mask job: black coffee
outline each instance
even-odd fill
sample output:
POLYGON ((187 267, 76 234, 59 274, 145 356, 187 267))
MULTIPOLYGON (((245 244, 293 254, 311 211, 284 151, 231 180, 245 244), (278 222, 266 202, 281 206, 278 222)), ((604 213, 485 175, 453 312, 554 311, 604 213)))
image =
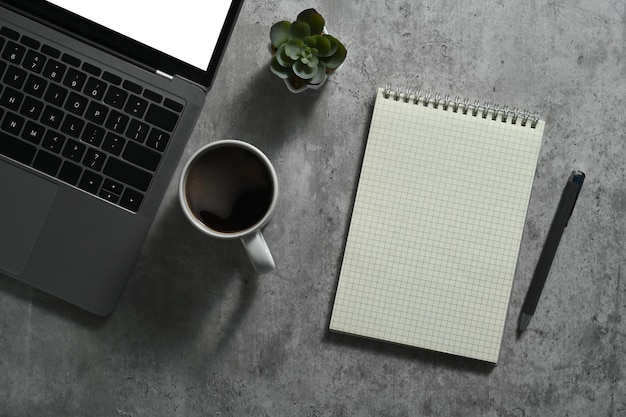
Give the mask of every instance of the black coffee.
POLYGON ((226 145, 209 150, 197 160, 189 171, 187 183, 187 198, 190 206, 195 215, 208 227, 221 233, 233 233, 245 230, 255 225, 263 218, 270 208, 274 192, 270 173, 264 162, 255 154, 245 149, 235 146, 226 145))

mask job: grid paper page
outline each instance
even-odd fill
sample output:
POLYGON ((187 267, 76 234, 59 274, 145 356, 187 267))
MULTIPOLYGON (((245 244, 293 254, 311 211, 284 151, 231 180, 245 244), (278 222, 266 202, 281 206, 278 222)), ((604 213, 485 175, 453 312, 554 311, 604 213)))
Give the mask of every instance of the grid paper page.
POLYGON ((432 107, 385 98, 378 89, 330 324, 332 330, 469 357, 490 362, 497 362, 525 219, 545 123, 541 120, 535 128, 494 120, 432 107))

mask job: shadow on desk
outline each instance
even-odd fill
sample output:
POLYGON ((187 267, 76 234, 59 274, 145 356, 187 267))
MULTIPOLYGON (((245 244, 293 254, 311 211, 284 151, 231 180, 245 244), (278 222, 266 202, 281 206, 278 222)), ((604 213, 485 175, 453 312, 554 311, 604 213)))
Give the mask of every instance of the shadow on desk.
POLYGON ((32 304, 39 315, 57 316, 59 322, 74 323, 78 329, 67 330, 67 340, 73 340, 75 335, 69 332, 90 334, 90 342, 95 346, 120 352, 125 356, 130 352, 141 352, 170 355, 195 347, 206 353, 208 358, 222 350, 237 332, 257 292, 257 277, 239 240, 229 241, 218 241, 203 235, 189 224, 173 198, 164 202, 161 214, 153 226, 115 311, 108 317, 99 317, 47 294, 5 277, 0 277, 0 292, 32 304))
POLYGON ((251 75, 249 79, 244 80, 245 86, 232 102, 232 108, 228 112, 237 116, 223 121, 229 124, 227 130, 232 137, 239 138, 257 143, 261 142, 263 149, 272 153, 285 142, 300 139, 294 137, 294 133, 309 129, 311 124, 315 125, 319 124, 318 119, 309 117, 316 111, 318 102, 327 103, 328 94, 322 90, 333 88, 328 81, 319 91, 309 90, 294 94, 289 91, 282 80, 272 74, 267 67, 262 67, 251 75), (258 136, 251 139, 250 134, 258 136))
MULTIPOLYGON (((2 296, 6 295, 16 299, 21 300, 25 303, 31 303, 36 307, 47 313, 59 316, 63 320, 70 320, 83 327, 96 328, 104 326, 109 318, 97 316, 53 296, 23 283, 3 275, 0 275, 0 293, 2 296)), ((23 320, 23 307, 19 307, 21 312, 15 312, 16 320, 23 320)), ((11 316, 10 311, 5 311, 5 316, 11 316)))
POLYGON ((125 343, 131 343, 133 349, 140 345, 154 349, 155 344, 162 350, 177 350, 182 347, 197 344, 208 353, 219 353, 237 331, 255 297, 257 290, 257 276, 239 240, 225 241, 210 238, 197 231, 183 215, 176 201, 164 202, 163 212, 145 244, 142 254, 115 314, 127 324, 120 325, 128 334, 125 343))
POLYGON ((324 343, 330 344, 359 352, 374 353, 382 357, 386 356, 398 358, 405 360, 418 362, 438 368, 443 368, 452 370, 469 372, 477 374, 486 375, 492 372, 495 368, 493 364, 463 357, 407 346, 371 339, 333 332, 327 329, 323 339, 324 343))

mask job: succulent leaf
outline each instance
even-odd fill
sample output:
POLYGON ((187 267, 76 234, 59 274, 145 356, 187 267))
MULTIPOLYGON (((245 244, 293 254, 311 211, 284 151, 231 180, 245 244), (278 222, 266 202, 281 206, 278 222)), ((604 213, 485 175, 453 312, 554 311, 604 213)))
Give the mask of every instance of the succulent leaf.
POLYGON ((309 82, 312 84, 319 84, 323 82, 326 78, 327 77, 326 72, 326 67, 323 61, 320 60, 318 63, 317 73, 316 74, 309 82))
POLYGON ((297 16, 297 21, 306 22, 309 26, 312 34, 321 34, 325 25, 324 19, 316 10, 311 8, 303 11, 297 16))
POLYGON ((342 64, 345 59, 347 55, 347 51, 344 45, 336 39, 331 36, 328 36, 330 41, 335 44, 336 48, 334 53, 329 57, 324 59, 327 68, 333 70, 337 68, 342 64))
POLYGON ((306 47, 303 41, 299 39, 290 39, 285 45, 284 51, 286 55, 294 61, 300 59, 302 50, 306 47))
POLYGON ((289 31, 289 39, 302 39, 306 37, 311 35, 311 28, 306 22, 296 21, 291 24, 289 31))
POLYGON ((315 46, 318 50, 318 56, 321 57, 327 57, 332 55, 331 50, 331 41, 325 36, 319 35, 317 35, 313 38, 315 38, 315 46))
POLYGON ((306 58, 301 60, 304 64, 306 64, 310 67, 316 67, 318 66, 319 58, 313 54, 312 54, 306 58))
POLYGON ((309 80, 315 77, 318 71, 318 66, 311 67, 308 65, 300 61, 297 61, 292 68, 295 75, 305 80, 309 80))
POLYGON ((286 44, 282 44, 278 49, 275 55, 276 59, 281 66, 286 67, 291 67, 295 61, 295 60, 289 57, 285 52, 286 44))
POLYGON ((330 47, 330 51, 328 52, 328 56, 332 56, 337 50, 339 46, 339 41, 335 38, 330 35, 325 35, 325 38, 329 41, 331 45, 330 47))
POLYGON ((272 46, 277 49, 282 44, 288 41, 289 30, 291 26, 291 22, 285 21, 281 21, 276 23, 271 27, 270 32, 270 38, 272 46))
POLYGON ((315 36, 308 36, 303 39, 304 43, 310 47, 316 47, 317 42, 316 38, 318 38, 315 36))
POLYGON ((270 68, 272 72, 273 73, 279 77, 283 79, 287 79, 291 74, 291 67, 285 67, 281 66, 277 59, 276 55, 272 58, 270 68))

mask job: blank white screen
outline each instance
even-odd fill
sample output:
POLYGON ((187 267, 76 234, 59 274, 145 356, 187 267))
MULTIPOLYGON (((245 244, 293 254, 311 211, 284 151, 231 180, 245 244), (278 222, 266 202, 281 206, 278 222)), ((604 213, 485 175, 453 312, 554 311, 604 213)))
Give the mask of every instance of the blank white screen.
POLYGON ((48 0, 54 4, 176 58, 203 70, 207 69, 230 5, 230 0, 106 0, 101 1, 79 0, 48 0))

